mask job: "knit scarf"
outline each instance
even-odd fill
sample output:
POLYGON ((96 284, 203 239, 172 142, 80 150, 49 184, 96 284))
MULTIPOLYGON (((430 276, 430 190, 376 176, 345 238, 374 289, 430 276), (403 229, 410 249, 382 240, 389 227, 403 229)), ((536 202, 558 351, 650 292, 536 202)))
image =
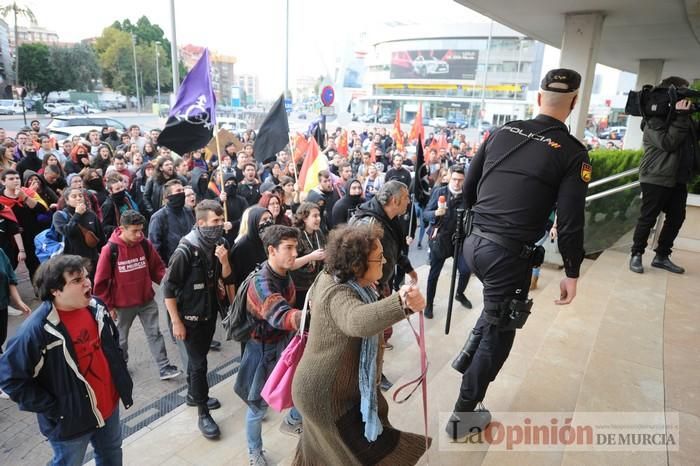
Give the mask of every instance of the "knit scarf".
MULTIPOLYGON (((375 441, 382 432, 383 428, 378 415, 377 388, 376 389, 377 366, 377 360, 379 345, 379 335, 363 338, 360 354, 359 369, 359 387, 361 398, 361 402, 360 409, 365 427, 364 434, 366 439, 371 442, 375 441)), ((377 301, 377 295, 373 288, 369 287, 364 288, 355 281, 350 281, 346 282, 352 289, 356 291, 362 301, 367 304, 372 303, 377 301)))

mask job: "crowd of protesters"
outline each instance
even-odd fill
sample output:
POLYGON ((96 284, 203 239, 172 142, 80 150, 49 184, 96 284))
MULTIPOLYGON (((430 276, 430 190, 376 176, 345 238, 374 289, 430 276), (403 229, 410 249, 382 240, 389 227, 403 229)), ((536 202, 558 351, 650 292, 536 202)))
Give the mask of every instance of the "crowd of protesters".
MULTIPOLYGON (((459 197, 461 185, 449 185, 451 172, 462 179, 474 150, 462 134, 445 129, 425 140, 425 170, 414 174, 415 153, 404 150, 406 141, 395 141, 384 128, 347 131, 339 128, 326 134, 321 148, 330 168, 314 174, 318 185, 307 193, 300 191, 297 180, 303 160, 290 147, 263 165, 255 160, 255 133, 248 131, 239 143, 228 143, 220 155, 205 149, 178 155, 158 143, 159 130, 144 131, 135 124, 122 134, 108 127, 59 142, 34 122, 11 138, 0 128, 0 352, 6 340, 8 312, 31 313, 17 290, 16 270, 23 262, 42 305, 27 318, 27 323, 9 342, 0 361, 0 393, 19 403, 21 409, 37 412, 42 433, 52 442, 55 464, 71 464, 91 441, 98 461, 121 461, 118 400, 127 408, 132 404, 132 381, 127 371, 129 330, 138 316, 162 381, 178 377, 183 372, 170 362, 159 325, 159 310, 152 284, 162 285, 168 319, 167 337, 175 338, 188 385, 187 403, 200 409, 198 427, 206 438, 218 438, 221 432, 210 414, 221 403, 208 395, 207 352, 219 343, 212 339, 220 309, 229 305, 238 287, 253 273, 246 306, 257 323, 244 349, 235 391, 248 405, 246 428, 250 465, 265 465, 260 424, 267 408, 259 393, 268 374, 293 333, 298 330, 300 309, 327 261, 326 244, 335 229, 382 227, 363 256, 366 260, 378 250, 377 297, 387 299, 405 283, 412 287, 411 303, 423 302, 417 290, 417 276, 408 259, 408 247, 417 235, 417 249, 436 235, 442 220, 434 205, 426 211, 433 189, 459 197), (64 242, 63 252, 40 265, 33 238, 52 227, 64 242), (72 342, 73 351, 41 355, 57 341, 72 342), (76 400, 56 399, 63 390, 75 390, 76 400), (78 410, 78 415, 64 421, 65 409, 78 410)), ((302 413, 292 409, 280 429, 292 435, 304 435, 302 413)), ((391 349, 389 326, 377 341, 383 351, 391 349)), ((402 298, 395 303, 399 312, 384 320, 389 325, 400 319, 402 298)), ((382 376, 383 391, 392 385, 382 376)), ((444 256, 434 261, 442 267, 444 256)))

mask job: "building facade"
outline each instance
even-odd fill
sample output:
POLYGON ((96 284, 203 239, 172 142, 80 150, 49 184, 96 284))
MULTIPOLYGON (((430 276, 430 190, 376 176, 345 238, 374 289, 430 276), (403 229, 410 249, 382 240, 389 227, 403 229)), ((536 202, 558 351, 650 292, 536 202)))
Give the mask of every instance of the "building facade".
POLYGON ((402 122, 413 121, 421 103, 425 120, 439 118, 453 124, 474 127, 484 120, 490 124, 501 124, 510 120, 529 117, 532 112, 532 104, 527 100, 528 91, 537 90, 541 73, 544 45, 497 23, 476 23, 420 27, 405 25, 384 28, 381 36, 371 38, 364 84, 366 96, 359 99, 359 111, 393 118, 397 109, 401 110, 402 122))
MULTIPOLYGON (((224 105, 228 105, 232 98, 232 86, 235 86, 234 67, 237 60, 234 56, 225 55, 214 52, 210 52, 211 63, 212 85, 218 102, 224 105)), ((204 51, 204 47, 189 44, 179 48, 180 58, 188 69, 191 69, 201 57, 204 51)))
POLYGON ((9 83, 14 82, 14 77, 13 56, 10 47, 10 35, 11 37, 10 29, 7 23, 0 19, 0 75, 5 83, 9 83))
POLYGON ((257 75, 249 74, 241 74, 236 77, 236 84, 241 90, 245 101, 244 103, 248 105, 253 105, 259 100, 259 80, 257 75))
MULTIPOLYGON (((58 33, 36 25, 32 25, 28 27, 22 26, 18 26, 18 31, 17 38, 20 45, 24 43, 40 43, 48 45, 58 45, 59 41, 58 33)), ((9 38, 10 47, 13 51, 16 45, 13 30, 9 38)))

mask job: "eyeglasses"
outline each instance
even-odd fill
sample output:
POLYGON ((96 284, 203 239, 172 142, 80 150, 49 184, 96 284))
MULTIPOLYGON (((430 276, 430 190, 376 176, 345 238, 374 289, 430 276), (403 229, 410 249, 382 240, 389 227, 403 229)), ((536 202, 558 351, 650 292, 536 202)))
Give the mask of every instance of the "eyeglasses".
POLYGON ((374 259, 369 259, 366 261, 371 262, 375 262, 382 263, 385 261, 385 257, 383 253, 381 253, 379 257, 380 258, 374 259))

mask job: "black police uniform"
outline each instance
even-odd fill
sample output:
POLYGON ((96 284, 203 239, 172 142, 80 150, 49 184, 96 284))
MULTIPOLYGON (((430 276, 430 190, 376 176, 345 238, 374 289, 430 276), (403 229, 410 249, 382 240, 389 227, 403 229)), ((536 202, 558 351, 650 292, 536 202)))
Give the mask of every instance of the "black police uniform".
POLYGON ((470 365, 463 375, 458 405, 462 411, 472 410, 484 397, 488 386, 495 378, 508 356, 514 340, 516 328, 520 328, 529 314, 531 302, 527 300, 532 263, 531 258, 535 242, 540 239, 550 213, 556 202, 558 214, 559 247, 568 277, 577 278, 583 257, 583 237, 585 197, 591 173, 590 162, 586 148, 570 134, 565 123, 545 115, 540 115, 533 119, 507 123, 492 134, 482 146, 472 161, 464 185, 465 204, 473 212, 473 232, 465 239, 463 253, 469 267, 483 283, 484 309, 472 333, 482 336, 470 365), (510 318, 513 309, 520 312, 510 318))

